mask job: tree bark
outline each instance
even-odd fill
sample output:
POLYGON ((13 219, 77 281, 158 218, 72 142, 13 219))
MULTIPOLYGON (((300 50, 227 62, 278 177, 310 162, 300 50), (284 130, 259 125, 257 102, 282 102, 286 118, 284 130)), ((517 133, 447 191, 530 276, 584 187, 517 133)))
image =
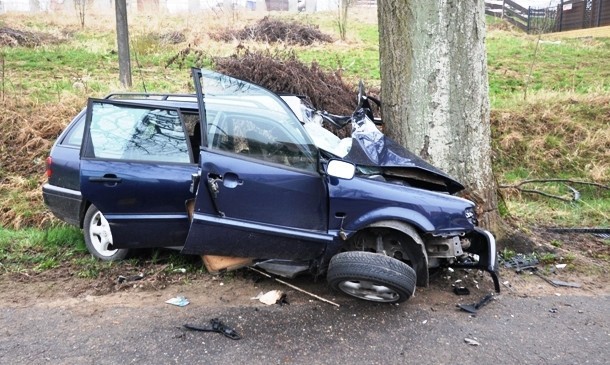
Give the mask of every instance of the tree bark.
POLYGON ((119 68, 119 77, 123 87, 130 88, 132 85, 131 64, 130 60, 129 41, 129 36, 127 14, 126 0, 116 0, 115 4, 116 16, 117 42, 118 46, 119 68))
POLYGON ((498 227, 497 198, 491 163, 491 141, 485 37, 484 0, 463 1, 455 0, 378 0, 380 47, 381 85, 383 102, 382 111, 386 133, 409 149, 461 181, 467 187, 464 196, 476 202, 481 224, 492 231, 498 227))

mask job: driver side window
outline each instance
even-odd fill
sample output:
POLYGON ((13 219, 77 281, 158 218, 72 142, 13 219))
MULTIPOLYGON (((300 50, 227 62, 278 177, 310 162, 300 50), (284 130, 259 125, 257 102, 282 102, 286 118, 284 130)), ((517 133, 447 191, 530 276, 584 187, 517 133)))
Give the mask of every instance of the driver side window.
POLYGON ((210 148, 214 150, 220 150, 263 161, 303 169, 316 171, 315 161, 307 154, 301 143, 291 135, 290 131, 279 123, 268 119, 250 116, 246 114, 231 114, 219 112, 214 117, 208 128, 208 143, 210 148))

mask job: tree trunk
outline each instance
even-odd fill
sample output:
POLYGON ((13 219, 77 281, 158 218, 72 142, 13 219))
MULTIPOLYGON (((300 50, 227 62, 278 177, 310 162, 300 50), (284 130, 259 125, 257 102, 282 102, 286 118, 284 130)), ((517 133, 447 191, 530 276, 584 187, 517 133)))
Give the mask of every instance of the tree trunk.
POLYGON ((382 110, 386 133, 409 149, 461 181, 466 187, 465 197, 474 201, 477 205, 481 224, 494 231, 500 222, 497 207, 496 186, 491 167, 491 135, 490 131, 484 8, 484 0, 461 1, 457 0, 378 0, 378 11, 380 38, 380 58, 383 105, 382 110))
POLYGON ((131 64, 130 60, 129 41, 129 36, 126 0, 116 0, 115 6, 116 14, 117 43, 118 47, 119 67, 119 76, 122 86, 129 89, 132 85, 131 64))

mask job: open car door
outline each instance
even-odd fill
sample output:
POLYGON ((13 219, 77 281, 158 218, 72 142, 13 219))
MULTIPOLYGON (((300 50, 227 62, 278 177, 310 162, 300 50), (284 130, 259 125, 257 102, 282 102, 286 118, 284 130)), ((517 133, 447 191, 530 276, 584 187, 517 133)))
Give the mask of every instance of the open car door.
POLYGON ((318 171, 318 152, 295 115, 277 95, 259 86, 214 72, 193 68, 193 76, 197 94, 202 130, 202 143, 199 161, 199 172, 193 176, 193 189, 197 192, 191 226, 183 253, 192 254, 233 256, 266 259, 285 259, 308 260, 321 255, 327 243, 334 238, 327 232, 328 196, 325 181, 318 171))
POLYGON ((191 175, 198 170, 189 151, 188 137, 179 110, 175 108, 164 108, 143 103, 90 99, 87 108, 84 138, 81 150, 80 175, 80 189, 84 199, 99 209, 111 227, 113 242, 107 242, 113 249, 126 248, 182 246, 190 227, 183 203, 194 195, 189 191, 191 175))

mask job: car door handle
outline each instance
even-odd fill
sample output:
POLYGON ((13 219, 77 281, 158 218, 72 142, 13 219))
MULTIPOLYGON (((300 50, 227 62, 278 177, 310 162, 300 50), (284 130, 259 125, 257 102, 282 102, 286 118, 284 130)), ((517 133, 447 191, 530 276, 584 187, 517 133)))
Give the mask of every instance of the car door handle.
POLYGON ((122 178, 120 178, 113 174, 106 174, 103 176, 95 176, 89 177, 89 181, 91 182, 98 183, 110 183, 117 184, 121 182, 122 182, 122 178))
POLYGON ((225 173, 222 180, 223 184, 224 187, 229 188, 234 188, 238 186, 243 184, 243 180, 239 179, 238 175, 234 173, 225 173))

